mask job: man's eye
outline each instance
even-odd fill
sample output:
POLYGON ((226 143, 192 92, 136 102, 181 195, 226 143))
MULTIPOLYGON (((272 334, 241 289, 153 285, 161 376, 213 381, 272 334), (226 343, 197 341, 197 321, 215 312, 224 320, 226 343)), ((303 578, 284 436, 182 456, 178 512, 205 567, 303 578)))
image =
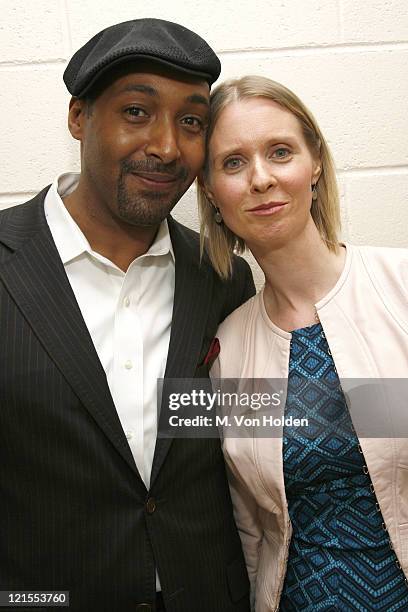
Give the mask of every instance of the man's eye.
POLYGON ((241 167, 242 163, 242 161, 238 158, 228 158, 224 163, 224 168, 227 169, 231 169, 233 170, 238 168, 241 167))
POLYGON ((141 108, 136 106, 132 106, 127 108, 125 112, 132 117, 146 117, 147 113, 141 108))
POLYGON ((203 127, 203 122, 200 118, 191 116, 187 116, 182 119, 182 123, 189 128, 191 128, 197 131, 201 130, 203 127))

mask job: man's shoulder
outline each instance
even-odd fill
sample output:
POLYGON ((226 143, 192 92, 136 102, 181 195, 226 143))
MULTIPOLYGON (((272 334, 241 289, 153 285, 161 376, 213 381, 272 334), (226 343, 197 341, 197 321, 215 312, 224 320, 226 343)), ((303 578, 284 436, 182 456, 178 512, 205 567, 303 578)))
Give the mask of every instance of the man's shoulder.
POLYGON ((219 323, 240 305, 251 297, 255 292, 255 288, 251 271, 248 263, 241 257, 233 255, 233 260, 232 275, 226 280, 222 279, 215 271, 205 250, 201 254, 200 243, 200 235, 194 231, 169 217, 169 228, 173 245, 176 255, 176 268, 177 266, 177 254, 186 255, 193 264, 193 268, 206 276, 211 275, 213 283, 213 296, 215 301, 222 306, 219 316, 219 323))
POLYGON ((16 205, 0 211, 0 244, 6 247, 7 253, 10 249, 13 251, 17 249, 28 240, 41 231, 46 225, 43 205, 44 199, 49 187, 46 187, 38 194, 30 200, 24 203, 16 205))
POLYGON ((173 239, 184 239, 187 245, 195 249, 199 249, 200 243, 200 237, 199 233, 191 229, 170 216, 168 219, 169 228, 173 239))
POLYGON ((23 219, 28 214, 38 208, 44 201, 47 192, 48 192, 50 185, 46 187, 33 197, 29 200, 25 202, 11 206, 0 211, 0 226, 4 226, 9 222, 13 220, 23 219))
MULTIPOLYGON (((207 266, 213 270, 211 263, 205 249, 204 250, 201 257, 200 234, 171 217, 168 219, 171 236, 174 240, 183 239, 186 245, 190 248, 192 253, 200 258, 201 265, 207 266)), ((231 279, 226 281, 220 281, 225 283, 234 282, 236 275, 241 276, 241 274, 247 274, 250 269, 248 263, 241 257, 234 255, 233 258, 233 273, 231 279)))

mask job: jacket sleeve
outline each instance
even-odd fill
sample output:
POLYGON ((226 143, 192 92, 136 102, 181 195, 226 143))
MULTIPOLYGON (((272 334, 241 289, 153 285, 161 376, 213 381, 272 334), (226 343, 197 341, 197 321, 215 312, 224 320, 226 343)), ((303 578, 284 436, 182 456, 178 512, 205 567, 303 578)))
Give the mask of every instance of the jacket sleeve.
POLYGON ((251 587, 251 609, 255 611, 255 599, 256 583, 259 559, 263 536, 263 529, 258 516, 258 506, 255 500, 235 469, 227 454, 224 449, 224 455, 226 460, 228 477, 235 518, 241 540, 251 587))

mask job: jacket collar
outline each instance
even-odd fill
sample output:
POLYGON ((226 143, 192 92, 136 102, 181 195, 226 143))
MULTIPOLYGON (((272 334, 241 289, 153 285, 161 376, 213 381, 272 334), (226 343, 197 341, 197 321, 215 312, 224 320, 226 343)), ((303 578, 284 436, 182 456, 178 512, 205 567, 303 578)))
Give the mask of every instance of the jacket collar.
POLYGON ((17 205, 2 211, 0 215, 0 243, 7 247, 11 252, 19 250, 25 243, 29 241, 39 232, 43 231, 47 226, 43 210, 43 203, 46 195, 50 187, 50 185, 45 188, 31 200, 23 204, 17 205))

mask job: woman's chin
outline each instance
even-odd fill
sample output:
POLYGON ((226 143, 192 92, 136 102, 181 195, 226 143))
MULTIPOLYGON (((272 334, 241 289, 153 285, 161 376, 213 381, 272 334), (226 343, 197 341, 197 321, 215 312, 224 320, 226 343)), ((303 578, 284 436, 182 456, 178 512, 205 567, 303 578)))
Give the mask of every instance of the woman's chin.
POLYGON ((273 231, 260 231, 255 235, 248 236, 245 240, 246 245, 253 253, 257 252, 269 252, 280 249, 288 244, 290 240, 289 234, 283 230, 285 228, 274 228, 273 231))

